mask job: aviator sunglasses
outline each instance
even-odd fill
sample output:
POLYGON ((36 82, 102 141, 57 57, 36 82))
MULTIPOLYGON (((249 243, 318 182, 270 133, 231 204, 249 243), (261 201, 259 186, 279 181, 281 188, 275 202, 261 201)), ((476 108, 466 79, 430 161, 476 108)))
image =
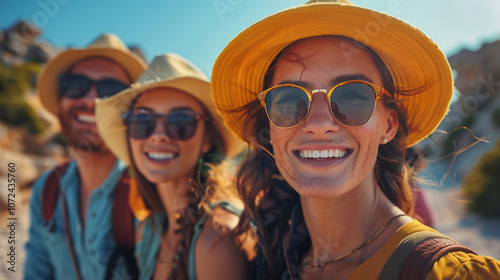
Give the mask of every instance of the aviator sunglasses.
POLYGON ((95 85, 98 97, 100 98, 104 98, 112 96, 130 86, 118 80, 113 79, 109 78, 105 78, 100 80, 94 80, 89 78, 84 75, 74 74, 62 74, 58 76, 59 82, 59 93, 60 97, 65 97, 73 99, 76 99, 84 97, 90 89, 92 85, 95 85))
POLYGON ((138 112, 133 112, 129 111, 122 114, 122 118, 127 128, 129 136, 135 139, 141 140, 149 138, 153 133, 157 125, 158 119, 163 119, 162 123, 164 127, 165 134, 171 139, 176 140, 187 140, 193 137, 197 128, 198 121, 203 118, 200 114, 193 112, 173 112, 165 114, 157 114, 138 112))
POLYGON ((259 94, 259 99, 266 112, 267 116, 274 126, 281 128, 291 128, 301 123, 308 116, 313 95, 318 92, 326 93, 329 104, 330 110, 334 118, 343 125, 354 127, 366 124, 370 119, 374 112, 376 101, 382 93, 387 92, 383 87, 364 81, 353 80, 341 83, 329 90, 323 89, 317 89, 310 91, 300 86, 292 84, 283 84, 272 87, 259 94))

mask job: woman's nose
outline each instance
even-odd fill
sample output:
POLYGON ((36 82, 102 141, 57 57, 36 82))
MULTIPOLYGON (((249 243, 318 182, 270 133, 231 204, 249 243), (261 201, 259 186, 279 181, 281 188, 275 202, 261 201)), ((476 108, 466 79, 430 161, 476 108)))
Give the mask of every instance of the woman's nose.
POLYGON ((165 120, 163 118, 161 119, 156 119, 155 126, 155 127, 152 134, 149 138, 153 141, 165 142, 171 139, 167 136, 165 128, 163 124, 164 124, 165 120))
POLYGON ((313 97, 312 101, 310 105, 310 110, 308 115, 303 122, 302 126, 302 130, 307 133, 311 133, 320 136, 330 133, 338 131, 340 127, 340 123, 333 117, 327 97, 326 93, 316 93, 313 97))

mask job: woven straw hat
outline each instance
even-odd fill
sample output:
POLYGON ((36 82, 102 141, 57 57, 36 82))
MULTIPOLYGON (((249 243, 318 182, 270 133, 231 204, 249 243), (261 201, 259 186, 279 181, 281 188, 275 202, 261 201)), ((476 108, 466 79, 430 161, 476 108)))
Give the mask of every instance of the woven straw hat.
POLYGON ((246 132, 242 130, 242 113, 222 113, 237 108, 257 99, 257 94, 264 90, 264 76, 274 59, 285 47, 298 40, 315 36, 334 35, 349 37, 361 42, 374 50, 388 67, 397 88, 419 88, 427 85, 425 92, 412 96, 396 96, 401 102, 404 109, 408 127, 407 147, 411 147, 425 138, 434 131, 446 114, 452 97, 453 83, 451 70, 445 56, 435 43, 421 31, 398 19, 382 13, 353 5, 350 1, 345 0, 325 1, 311 1, 304 5, 282 11, 263 19, 244 30, 227 45, 215 62, 212 73, 212 96, 216 105, 229 128, 242 138, 246 132))
POLYGON ((129 111, 132 101, 140 94, 153 88, 164 87, 176 89, 183 91, 191 95, 201 102, 207 109, 214 119, 215 124, 221 133, 224 139, 226 151, 222 151, 228 158, 237 155, 243 149, 243 142, 229 130, 224 125, 214 106, 210 93, 210 84, 206 76, 194 65, 179 55, 170 53, 156 56, 146 70, 130 88, 122 91, 112 97, 104 99, 98 99, 96 102, 96 125, 102 138, 113 153, 119 158, 130 165, 130 160, 127 147, 126 130, 122 118, 122 113, 129 111))
POLYGON ((43 70, 39 77, 37 85, 38 93, 42 103, 47 109, 47 110, 58 117, 59 107, 58 80, 59 74, 67 72, 73 64, 85 58, 92 57, 103 57, 111 59, 123 67, 134 82, 146 68, 146 63, 138 56, 129 50, 117 36, 113 34, 102 34, 86 48, 80 49, 70 49, 61 53, 49 61, 43 70))

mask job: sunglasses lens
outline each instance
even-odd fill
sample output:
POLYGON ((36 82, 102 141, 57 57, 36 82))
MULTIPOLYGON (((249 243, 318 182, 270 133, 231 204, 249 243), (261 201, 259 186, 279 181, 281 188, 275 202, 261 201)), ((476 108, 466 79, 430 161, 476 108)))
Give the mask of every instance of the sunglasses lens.
POLYGON ((171 139, 184 140, 190 139, 195 134, 197 126, 199 115, 195 114, 183 113, 180 112, 176 113, 171 113, 168 117, 166 123, 165 130, 167 134, 171 139))
POLYGON ((155 128, 156 121, 148 114, 129 114, 125 119, 125 123, 127 126, 129 134, 132 138, 137 139, 146 139, 151 136, 155 128))
POLYGON ((59 78, 59 93, 60 97, 65 97, 74 99, 83 97, 87 91, 90 85, 90 81, 86 77, 79 75, 61 75, 59 78))
POLYGON ((268 92, 265 99, 265 106, 267 114, 271 122, 277 127, 286 128, 294 126, 301 122, 306 117, 309 105, 309 100, 307 94, 299 88, 288 86, 284 86, 282 87, 278 87, 268 92))
POLYGON ((128 88, 129 86, 119 81, 115 80, 102 80, 98 82, 97 83, 97 89, 98 95, 100 98, 104 98, 112 96, 121 91, 128 88))
POLYGON ((344 125, 353 126, 360 126, 365 124, 372 116, 375 106, 375 93, 372 87, 366 84, 360 83, 348 83, 337 88, 333 91, 330 99, 332 111, 336 119, 344 125))

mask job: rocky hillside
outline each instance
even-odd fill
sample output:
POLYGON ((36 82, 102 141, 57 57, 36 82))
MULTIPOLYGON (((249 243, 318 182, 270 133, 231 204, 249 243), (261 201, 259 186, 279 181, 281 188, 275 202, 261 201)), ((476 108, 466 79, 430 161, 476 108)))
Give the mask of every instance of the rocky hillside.
MULTIPOLYGON (((64 49, 64 48, 57 47, 48 42, 42 41, 38 38, 42 31, 34 25, 29 22, 24 20, 20 20, 8 29, 4 30, 0 30, 0 63, 9 64, 32 62, 44 63, 64 49)), ((147 59, 139 46, 129 46, 130 50, 138 55, 145 60, 147 59)), ((93 38, 89 38, 90 41, 93 38)))
MULTIPOLYGON (((64 49, 39 39, 41 30, 27 21, 19 21, 9 28, 0 31, 0 167, 0 210, 6 209, 7 195, 7 180, 8 172, 7 167, 9 163, 14 163, 16 167, 16 189, 20 191, 29 186, 42 172, 67 158, 67 151, 64 146, 65 140, 60 134, 58 120, 44 109, 39 100, 35 90, 37 77, 45 63, 64 49)), ((144 55, 139 47, 130 47, 130 49, 144 59, 144 55)))
POLYGON ((448 58, 451 67, 456 71, 455 86, 461 96, 453 103, 448 114, 439 127, 445 132, 433 134, 423 145, 432 147, 430 158, 437 159, 443 156, 448 156, 446 160, 436 163, 440 172, 446 172, 447 179, 451 179, 445 184, 459 185, 470 169, 474 166, 482 155, 495 147, 495 142, 500 139, 500 41, 486 44, 476 51, 464 50, 448 58))
POLYGON ((0 62, 7 64, 23 63, 29 61, 44 63, 57 54, 61 49, 55 47, 49 43, 37 40, 37 37, 41 34, 41 30, 32 24, 26 21, 19 21, 11 27, 4 31, 0 31, 0 62))
POLYGON ((48 43, 37 39, 41 32, 38 28, 26 21, 19 21, 6 30, 0 30, 0 166, 5 167, 0 169, 0 210, 6 208, 7 194, 8 165, 15 165, 16 187, 15 193, 18 194, 35 180, 43 170, 52 166, 65 157, 66 153, 63 147, 54 143, 52 139, 59 130, 57 120, 43 109, 34 91, 37 76, 45 62, 56 55, 61 50, 48 43))

